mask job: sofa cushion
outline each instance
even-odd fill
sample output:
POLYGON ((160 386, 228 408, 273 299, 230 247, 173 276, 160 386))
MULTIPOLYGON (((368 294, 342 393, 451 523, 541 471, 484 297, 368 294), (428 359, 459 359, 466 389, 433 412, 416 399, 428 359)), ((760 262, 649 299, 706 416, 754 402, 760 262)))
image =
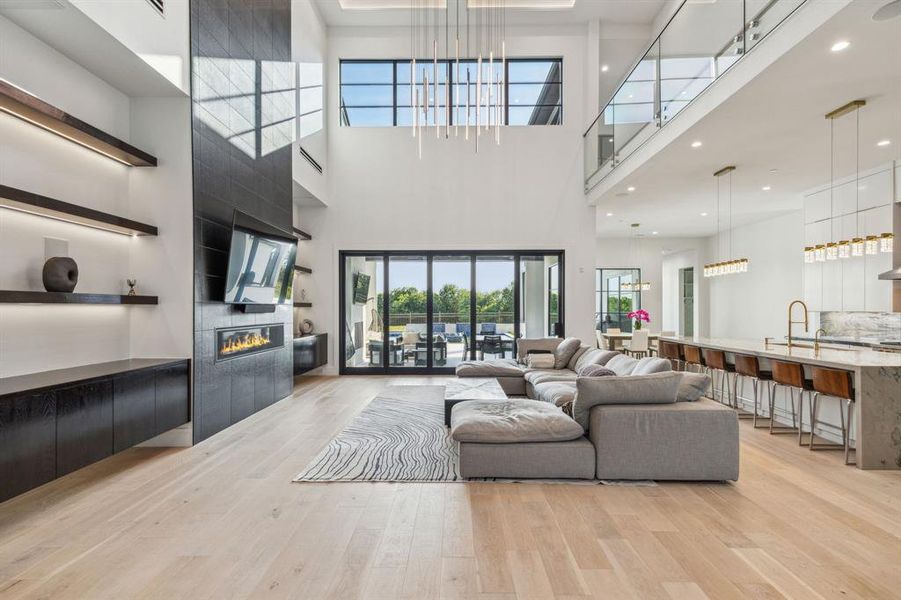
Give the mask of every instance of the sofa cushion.
POLYGON ((551 353, 558 347, 562 340, 556 336, 551 338, 521 338, 516 341, 517 360, 524 365, 526 358, 530 352, 541 351, 551 353))
POLYGON ((578 377, 593 377, 616 376, 616 373, 608 368, 600 365, 585 365, 578 373, 578 377))
POLYGON ((585 353, 591 349, 588 345, 580 345, 577 349, 572 355, 567 363, 566 368, 575 371, 575 366, 577 362, 585 353))
POLYGON ((672 366, 669 360, 656 357, 646 357, 638 360, 638 362, 630 374, 634 376, 639 375, 647 375, 655 373, 668 372, 672 371, 672 366))
POLYGON ((576 387, 575 382, 569 382, 551 381, 540 383, 534 386, 535 394, 537 400, 549 403, 561 407, 572 402, 576 393, 576 387))
POLYGON ((590 349, 579 357, 572 369, 577 372, 583 367, 589 365, 606 365, 610 359, 619 354, 618 352, 599 349, 590 349))
POLYGON ((638 363, 638 359, 633 358, 622 354, 612 357, 605 366, 615 372, 619 376, 626 376, 630 375, 638 363))
POLYGON ((623 404, 671 404, 676 402, 676 396, 681 380, 681 372, 669 372, 641 376, 593 377, 577 378, 577 392, 573 406, 573 418, 587 430, 589 414, 592 407, 600 405, 623 404))
POLYGON ((465 361, 457 365, 455 373, 459 377, 521 377, 524 371, 522 367, 516 363, 515 359, 495 359, 484 361, 465 361))
POLYGON ((553 369, 556 361, 553 354, 530 354, 527 358, 527 364, 530 369, 553 369))
POLYGON ((737 480, 739 473, 739 431, 737 414, 730 408, 705 398, 695 402, 683 402, 661 405, 608 405, 595 407, 590 414, 589 436, 597 451, 597 477, 601 479, 662 480, 737 480))
POLYGON ((686 372, 682 372, 682 378, 679 385, 676 398, 677 402, 694 402, 701 398, 707 391, 711 382, 711 378, 705 374, 686 372))
POLYGON ((488 443, 555 442, 573 440, 583 436, 583 428, 553 404, 532 400, 519 400, 503 402, 481 401, 476 400, 463 402, 453 406, 451 420, 451 436, 458 442, 488 443))
POLYGON ((554 381, 568 381, 574 383, 577 376, 576 373, 567 369, 537 369, 535 370, 527 370, 524 376, 525 380, 530 384, 534 386, 540 383, 554 381))
POLYGON ((566 338, 558 345, 554 351, 555 361, 555 368, 560 369, 566 368, 569 361, 573 355, 579 348, 581 344, 579 339, 575 338, 566 338))

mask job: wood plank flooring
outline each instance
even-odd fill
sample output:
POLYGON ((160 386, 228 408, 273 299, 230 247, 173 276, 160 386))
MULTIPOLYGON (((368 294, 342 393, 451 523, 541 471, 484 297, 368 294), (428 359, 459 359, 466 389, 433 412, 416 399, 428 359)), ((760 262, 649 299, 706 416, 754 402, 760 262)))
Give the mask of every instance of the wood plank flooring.
POLYGON ((656 487, 512 484, 293 484, 290 480, 384 385, 442 383, 441 377, 306 378, 289 398, 191 449, 132 449, 0 505, 0 598, 154 599, 293 598, 327 599, 378 598, 563 599, 901 598, 901 472, 865 472, 843 466, 838 453, 812 453, 797 446, 791 436, 771 436, 742 423, 741 480, 735 484, 662 484, 656 487))

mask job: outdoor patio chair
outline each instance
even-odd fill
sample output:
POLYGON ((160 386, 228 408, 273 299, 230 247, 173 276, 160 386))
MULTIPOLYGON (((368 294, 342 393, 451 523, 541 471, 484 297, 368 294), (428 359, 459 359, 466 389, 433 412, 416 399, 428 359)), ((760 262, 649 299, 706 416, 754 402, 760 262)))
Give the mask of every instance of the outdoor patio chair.
POLYGON ((484 360, 485 353, 493 355, 500 355, 503 359, 505 356, 505 351, 502 336, 498 335, 486 335, 482 340, 480 348, 481 352, 480 355, 482 360, 484 360))
POLYGON ((479 333, 483 335, 493 335, 497 333, 497 323, 482 323, 480 328, 479 333))

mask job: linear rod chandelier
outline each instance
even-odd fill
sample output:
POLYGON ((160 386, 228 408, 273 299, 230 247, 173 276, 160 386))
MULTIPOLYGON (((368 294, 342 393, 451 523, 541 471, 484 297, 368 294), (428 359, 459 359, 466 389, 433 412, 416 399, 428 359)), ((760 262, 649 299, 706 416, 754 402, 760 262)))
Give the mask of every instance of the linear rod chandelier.
POLYGON ((501 129, 506 123, 506 0, 482 0, 476 3, 469 0, 410 0, 411 59, 410 70, 410 107, 412 115, 412 135, 417 141, 418 156, 421 160, 423 139, 430 127, 434 129, 436 139, 458 138, 462 136, 466 142, 473 138, 477 153, 483 136, 493 138, 494 144, 501 145, 501 129))

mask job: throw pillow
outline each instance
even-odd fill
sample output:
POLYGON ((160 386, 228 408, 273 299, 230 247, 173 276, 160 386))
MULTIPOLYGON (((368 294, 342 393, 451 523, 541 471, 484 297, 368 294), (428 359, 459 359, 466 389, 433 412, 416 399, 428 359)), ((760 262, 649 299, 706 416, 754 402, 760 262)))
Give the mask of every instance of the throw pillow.
POLYGON ((555 365, 555 357, 551 354, 530 354, 527 358, 527 364, 529 368, 536 369, 553 369, 555 365))
POLYGON ((581 368, 578 373, 578 377, 593 377, 616 376, 615 372, 601 365, 590 364, 581 368))
POLYGON ((579 349, 581 343, 578 338, 566 338, 559 344, 554 352, 555 361, 554 368, 557 369, 561 369, 565 368, 575 352, 579 349))
POLYGON ((710 377, 705 374, 686 372, 682 372, 682 378, 679 385, 676 398, 677 402, 693 402, 697 400, 706 393, 711 381, 710 377))

